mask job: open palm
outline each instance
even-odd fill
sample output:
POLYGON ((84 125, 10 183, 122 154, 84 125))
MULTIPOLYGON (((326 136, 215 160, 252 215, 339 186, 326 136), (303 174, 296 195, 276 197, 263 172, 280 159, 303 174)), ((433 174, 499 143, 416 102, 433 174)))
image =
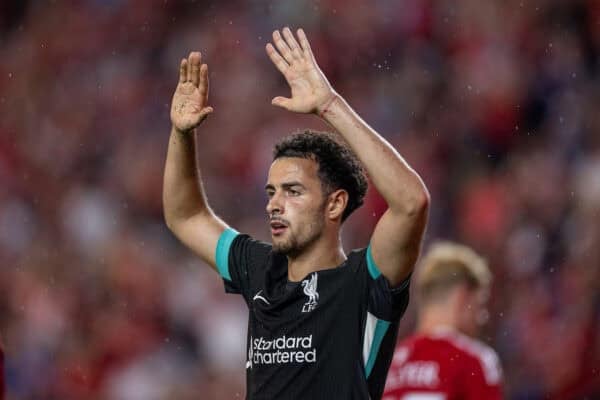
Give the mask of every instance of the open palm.
POLYGON ((287 26, 283 31, 283 37, 278 30, 273 32, 274 47, 270 42, 266 45, 266 50, 270 58, 277 68, 283 74, 291 89, 291 99, 279 96, 273 99, 273 104, 294 112, 305 113, 317 112, 335 93, 324 75, 317 65, 309 43, 302 29, 297 30, 297 34, 300 45, 290 30, 287 26))
POLYGON ((206 64, 201 64, 201 54, 198 52, 191 52, 188 59, 182 59, 180 66, 180 73, 179 82, 173 96, 170 115, 173 126, 179 131, 186 132, 198 126, 213 110, 211 107, 207 107, 208 97, 208 69, 206 64))

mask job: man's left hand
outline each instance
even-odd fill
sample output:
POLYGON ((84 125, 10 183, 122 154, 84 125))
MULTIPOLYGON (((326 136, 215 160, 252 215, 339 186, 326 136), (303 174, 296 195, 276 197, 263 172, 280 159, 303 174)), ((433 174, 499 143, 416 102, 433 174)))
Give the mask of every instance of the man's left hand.
POLYGON ((266 46, 266 50, 273 63, 284 76, 291 89, 291 99, 279 96, 273 98, 272 104, 294 112, 303 113, 321 113, 331 100, 337 95, 317 64, 303 29, 297 31, 298 42, 289 28, 285 27, 281 33, 277 30, 273 32, 274 47, 270 42, 266 46))

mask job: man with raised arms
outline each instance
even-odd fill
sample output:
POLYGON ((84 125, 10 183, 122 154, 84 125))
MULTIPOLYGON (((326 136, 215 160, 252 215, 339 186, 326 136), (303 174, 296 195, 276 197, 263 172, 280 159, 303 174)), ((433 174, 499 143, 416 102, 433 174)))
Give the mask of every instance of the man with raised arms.
POLYGON ((318 66, 305 34, 301 29, 294 35, 289 28, 273 32, 273 44, 267 44, 265 51, 291 87, 291 98, 275 97, 271 104, 292 112, 316 115, 331 126, 335 133, 304 131, 284 138, 276 145, 265 188, 267 197, 266 212, 271 231, 272 244, 261 242, 234 230, 214 214, 207 201, 194 154, 195 141, 216 133, 200 129, 199 125, 213 110, 208 104, 208 69, 199 52, 193 52, 180 63, 179 82, 172 101, 171 114, 172 126, 165 169, 163 198, 166 223, 177 237, 221 275, 227 292, 242 294, 249 308, 246 370, 248 399, 380 399, 396 338, 397 323, 407 307, 409 279, 419 253, 428 213, 429 196, 423 182, 389 143, 362 120, 332 87, 318 66), (366 171, 389 207, 378 222, 366 247, 346 254, 342 247, 340 230, 343 222, 362 202, 367 188, 366 171))

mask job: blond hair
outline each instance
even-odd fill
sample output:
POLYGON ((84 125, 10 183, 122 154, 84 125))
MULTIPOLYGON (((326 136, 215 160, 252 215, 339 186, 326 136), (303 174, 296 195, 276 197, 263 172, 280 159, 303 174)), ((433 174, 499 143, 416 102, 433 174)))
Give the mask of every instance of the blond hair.
POLYGON ((420 262, 416 278, 416 290, 420 302, 425 303, 443 298, 449 289, 461 284, 466 284, 473 289, 480 288, 488 288, 491 282, 492 275, 485 260, 469 247, 451 242, 438 242, 431 245, 427 253, 420 262))

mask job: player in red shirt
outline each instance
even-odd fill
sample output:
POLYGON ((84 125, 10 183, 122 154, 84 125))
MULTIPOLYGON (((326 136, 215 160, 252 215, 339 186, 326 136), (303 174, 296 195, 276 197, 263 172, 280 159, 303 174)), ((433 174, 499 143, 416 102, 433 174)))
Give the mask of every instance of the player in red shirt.
POLYGON ((415 285, 418 298, 418 322, 416 334, 402 341, 396 348, 391 367, 388 374, 383 400, 493 400, 502 398, 502 373, 498 357, 493 349, 474 338, 487 318, 486 304, 491 280, 491 274, 484 260, 469 248, 457 244, 445 242, 433 245, 421 263, 415 285))

